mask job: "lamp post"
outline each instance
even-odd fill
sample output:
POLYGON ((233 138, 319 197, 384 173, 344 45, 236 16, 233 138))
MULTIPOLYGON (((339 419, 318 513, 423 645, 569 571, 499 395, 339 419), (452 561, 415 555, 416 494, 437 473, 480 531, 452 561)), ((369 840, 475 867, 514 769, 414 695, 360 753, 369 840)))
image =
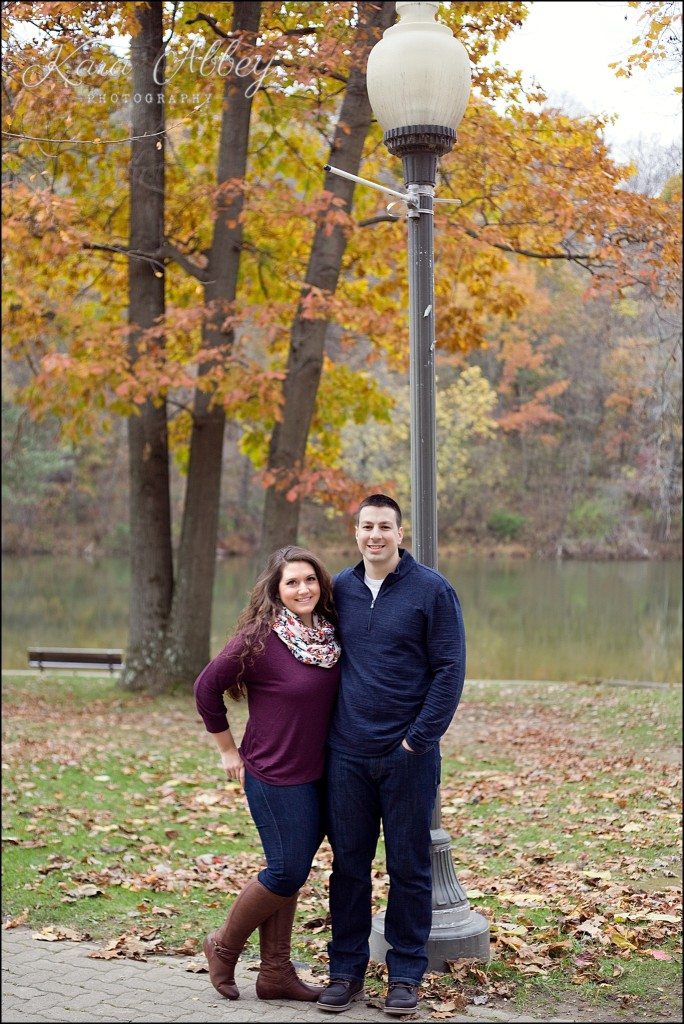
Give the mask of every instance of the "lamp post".
MULTIPOLYGON (((465 49, 448 27, 435 21, 438 2, 396 2, 400 21, 387 30, 368 56, 367 85, 370 104, 384 132, 384 141, 391 154, 402 157, 408 212, 411 433, 411 503, 413 554, 419 562, 437 569, 434 258, 433 207, 438 158, 452 149, 470 92, 470 63, 465 49)), ((490 959, 489 926, 484 916, 472 911, 452 865, 450 836, 442 829, 439 789, 431 823, 432 848, 433 908, 432 926, 427 948, 429 970, 443 971, 446 960, 473 957, 483 960, 490 959)), ((374 917, 371 935, 371 956, 382 961, 388 946, 384 938, 384 914, 374 917)))

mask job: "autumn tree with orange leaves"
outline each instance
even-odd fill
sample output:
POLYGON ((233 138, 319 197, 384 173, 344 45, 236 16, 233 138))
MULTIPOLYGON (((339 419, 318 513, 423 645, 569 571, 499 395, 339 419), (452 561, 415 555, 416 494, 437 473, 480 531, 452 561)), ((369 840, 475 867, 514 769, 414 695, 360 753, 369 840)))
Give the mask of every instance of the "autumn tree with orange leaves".
MULTIPOLYGON (((346 423, 389 418, 392 404, 376 369, 407 369, 405 227, 386 212, 376 194, 323 176, 325 162, 401 186, 367 106, 363 84, 366 53, 392 13, 392 4, 165 4, 154 27, 145 4, 4 4, 5 8, 5 139, 6 345, 10 357, 30 368, 31 381, 14 396, 35 415, 58 415, 66 436, 78 438, 121 415, 129 420, 134 589, 127 685, 154 690, 191 681, 207 659, 224 422, 239 423, 243 444, 266 486, 264 545, 295 541, 302 499, 344 507, 375 480, 352 479, 345 468, 339 434, 346 423), (188 472, 175 571, 172 566, 166 445, 188 472), (164 53, 164 66, 148 61, 148 91, 131 84, 127 53, 148 25, 164 53), (131 298, 143 278, 157 305, 139 315, 131 298), (146 191, 158 209, 155 230, 142 238, 146 191), (157 178, 132 173, 143 149, 157 178), (136 126, 145 109, 158 123, 136 126), (157 103, 135 102, 150 91, 157 103), (364 350, 362 366, 350 356, 364 350)), ((531 299, 519 273, 520 260, 581 267, 590 295, 650 294, 665 304, 676 301, 680 261, 678 207, 625 189, 631 171, 611 161, 598 117, 571 118, 524 94, 517 77, 484 59, 525 16, 526 4, 455 3, 441 13, 471 53, 475 87, 454 151, 441 161, 438 195, 459 200, 436 216, 436 290, 439 353, 458 357, 489 343, 497 326, 510 331, 531 299)), ((543 384, 527 398, 543 421, 563 386, 543 384)))

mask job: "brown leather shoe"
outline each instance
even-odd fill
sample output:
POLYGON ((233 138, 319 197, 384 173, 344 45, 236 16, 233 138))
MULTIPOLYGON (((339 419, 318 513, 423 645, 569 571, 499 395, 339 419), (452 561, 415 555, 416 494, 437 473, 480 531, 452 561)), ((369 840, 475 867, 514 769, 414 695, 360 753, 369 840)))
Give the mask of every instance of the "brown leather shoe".
POLYGON ((255 878, 247 884, 237 897, 232 906, 224 925, 206 937, 203 948, 208 964, 210 980, 215 989, 223 996, 231 1000, 239 999, 239 991, 235 983, 234 972, 237 961, 249 937, 256 928, 282 906, 286 898, 278 896, 267 889, 255 878))
POLYGON ((292 931, 297 902, 298 894, 295 894, 272 915, 260 924, 261 967, 256 982, 256 993, 259 999, 285 999, 312 1002, 316 1001, 324 989, 309 985, 299 978, 290 960, 292 931))

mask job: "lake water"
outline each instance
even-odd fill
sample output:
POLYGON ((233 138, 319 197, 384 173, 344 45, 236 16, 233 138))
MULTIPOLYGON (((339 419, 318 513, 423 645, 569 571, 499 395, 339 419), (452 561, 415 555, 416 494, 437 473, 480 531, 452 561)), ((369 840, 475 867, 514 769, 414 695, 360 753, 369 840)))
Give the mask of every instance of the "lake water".
MULTIPOLYGON (((682 685, 682 562, 551 562, 463 558, 441 561, 440 569, 456 587, 462 604, 468 640, 468 678, 543 679, 570 680, 588 678, 647 680, 682 685)), ((47 557, 3 558, 3 668, 27 668, 26 648, 31 645, 125 647, 127 638, 129 569, 126 559, 85 560, 47 557)), ((217 565, 212 636, 212 655, 220 649, 247 598, 257 567, 249 559, 229 559, 217 565)), ((326 564, 334 572, 345 563, 329 558, 326 564)))

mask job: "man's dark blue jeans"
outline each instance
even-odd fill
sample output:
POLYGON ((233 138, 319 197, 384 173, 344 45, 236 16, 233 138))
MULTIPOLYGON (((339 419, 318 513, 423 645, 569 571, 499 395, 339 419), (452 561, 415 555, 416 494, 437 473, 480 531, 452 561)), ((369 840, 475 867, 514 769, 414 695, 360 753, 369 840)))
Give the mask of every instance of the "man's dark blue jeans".
POLYGON ((371 930, 371 872, 382 822, 389 879, 389 891, 385 922, 385 938, 390 948, 386 955, 389 980, 418 986, 428 965, 426 950, 432 919, 431 839, 430 824, 439 783, 440 757, 438 745, 423 754, 410 753, 401 746, 378 758, 359 758, 331 749, 328 755, 328 834, 334 855, 330 889, 332 940, 328 947, 331 978, 363 980, 369 957, 369 938, 371 930))

